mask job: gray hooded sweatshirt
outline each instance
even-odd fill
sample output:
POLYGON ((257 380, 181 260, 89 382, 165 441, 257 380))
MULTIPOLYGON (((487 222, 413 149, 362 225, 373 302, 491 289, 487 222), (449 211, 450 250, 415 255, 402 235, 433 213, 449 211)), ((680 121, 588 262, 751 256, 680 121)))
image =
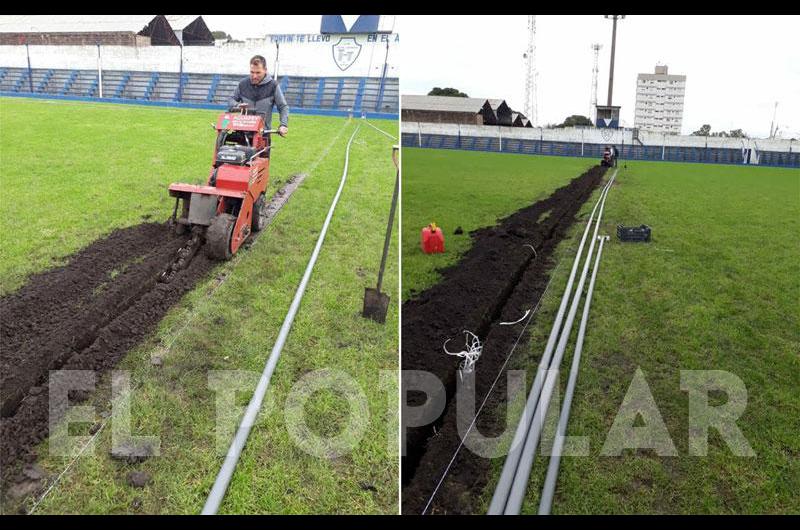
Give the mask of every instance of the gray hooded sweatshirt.
POLYGON ((249 77, 242 80, 236 88, 230 101, 229 105, 232 106, 238 103, 247 103, 250 111, 251 110, 265 117, 265 124, 267 128, 272 128, 272 112, 273 106, 277 107, 280 114, 280 125, 288 127, 288 105, 278 83, 272 78, 270 74, 266 74, 262 81, 257 85, 252 85, 249 77))

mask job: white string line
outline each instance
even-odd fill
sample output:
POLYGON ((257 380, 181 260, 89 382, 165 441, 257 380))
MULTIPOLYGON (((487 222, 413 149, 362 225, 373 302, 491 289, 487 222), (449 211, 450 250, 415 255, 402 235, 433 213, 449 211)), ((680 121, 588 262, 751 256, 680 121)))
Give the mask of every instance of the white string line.
POLYGON ((42 495, 34 504, 28 514, 31 516, 41 503, 55 486, 84 452, 94 441, 106 425, 107 419, 103 421, 100 427, 81 449, 78 453, 60 474, 56 478, 42 495))
POLYGON ((519 319, 515 321, 511 322, 500 322, 499 325, 513 325, 517 324, 526 318, 531 311, 531 309, 528 309, 523 316, 519 319))
MULTIPOLYGON (((515 321, 511 322, 500 322, 499 325, 514 325, 520 322, 526 318, 530 312, 530 309, 528 309, 523 316, 519 319, 515 321)), ((530 244, 525 244, 524 247, 529 247, 533 251, 535 260, 538 256, 538 254, 534 246, 530 244)))
POLYGON ((340 130, 337 134, 331 141, 320 156, 305 172, 310 175, 328 154, 336 142, 342 135, 348 124, 353 120, 347 119, 340 130))
POLYGON ((534 259, 539 256, 536 250, 533 246, 534 245, 527 244, 523 245, 523 246, 531 248, 534 254, 534 259))
POLYGON ((372 124, 367 120, 363 120, 371 127, 386 136, 395 141, 397 141, 397 137, 396 137, 381 129, 372 124))
MULTIPOLYGON (((96 438, 106 425, 111 416, 103 420, 99 429, 90 439, 57 477, 39 499, 34 504, 29 514, 33 514, 35 510, 55 486, 59 483, 62 478, 82 454, 85 450, 96 438)), ((341 136, 351 120, 346 120, 345 123, 317 160, 304 173, 310 174, 328 154, 335 143, 341 136)), ((190 317, 179 329, 164 348, 164 354, 169 353, 175 341, 180 337, 191 322, 196 318, 200 311, 196 310, 186 309, 192 313, 190 317)), ((228 279, 229 275, 225 275, 201 301, 203 305, 209 300, 220 286, 228 279)), ((232 268, 241 258, 242 254, 238 252, 229 263, 227 268, 232 268)), ((253 246, 258 239, 258 238, 253 242, 253 246)))
POLYGON ((514 344, 508 354, 505 360, 476 413, 459 444, 430 497, 421 515, 425 515, 454 462, 467 437, 476 423, 477 419, 487 402, 492 392, 510 359, 514 351, 532 318, 535 314, 548 291, 557 271, 560 267, 563 260, 563 257, 551 274, 550 279, 545 289, 530 314, 514 344))

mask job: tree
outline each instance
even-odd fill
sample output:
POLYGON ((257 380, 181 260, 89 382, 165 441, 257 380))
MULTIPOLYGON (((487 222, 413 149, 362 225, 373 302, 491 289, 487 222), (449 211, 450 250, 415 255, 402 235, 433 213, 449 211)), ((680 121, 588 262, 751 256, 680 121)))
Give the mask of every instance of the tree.
POLYGON ((725 131, 711 132, 711 126, 708 124, 704 124, 700 129, 692 133, 692 135, 699 136, 721 137, 724 138, 748 138, 748 135, 741 129, 733 129, 729 131, 725 131))
POLYGON ((562 124, 557 126, 561 128, 565 127, 584 126, 592 126, 593 124, 591 120, 587 117, 582 115, 572 115, 567 117, 562 124))
POLYGON ((465 93, 461 92, 457 89, 448 87, 446 88, 435 87, 427 94, 430 96, 440 96, 457 97, 461 97, 465 98, 470 97, 465 93))
POLYGON ((212 35, 215 40, 219 40, 224 39, 228 41, 230 41, 232 37, 229 35, 224 31, 212 31, 212 35))

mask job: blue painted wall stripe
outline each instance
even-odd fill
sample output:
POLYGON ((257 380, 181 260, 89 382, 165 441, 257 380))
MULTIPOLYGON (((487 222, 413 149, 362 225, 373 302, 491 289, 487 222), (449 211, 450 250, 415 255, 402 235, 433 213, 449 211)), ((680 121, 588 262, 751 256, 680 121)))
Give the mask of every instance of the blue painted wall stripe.
MULTIPOLYGON (((402 147, 413 147, 515 153, 593 158, 600 159, 606 144, 583 144, 583 155, 581 155, 581 144, 577 142, 563 142, 528 139, 509 139, 503 141, 502 151, 499 150, 499 142, 498 138, 458 136, 433 134, 402 133, 402 147)), ((800 151, 786 152, 760 151, 759 164, 744 164, 741 148, 707 148, 676 146, 667 146, 663 161, 756 166, 787 167, 800 167, 800 151)), ((653 146, 627 145, 620 148, 620 161, 631 160, 662 161, 662 146, 653 146)))
MULTIPOLYGON (((37 99, 44 99, 91 102, 109 103, 148 106, 181 108, 225 110, 228 105, 193 103, 184 103, 168 101, 146 100, 119 98, 105 98, 48 94, 36 94, 16 92, 0 91, 0 97, 13 97, 37 99)), ((322 109, 290 107, 290 113, 300 115, 310 115, 346 117, 351 113, 345 110, 322 109)), ((368 112, 365 116, 369 119, 384 119, 395 120, 399 119, 399 114, 391 113, 368 112)))

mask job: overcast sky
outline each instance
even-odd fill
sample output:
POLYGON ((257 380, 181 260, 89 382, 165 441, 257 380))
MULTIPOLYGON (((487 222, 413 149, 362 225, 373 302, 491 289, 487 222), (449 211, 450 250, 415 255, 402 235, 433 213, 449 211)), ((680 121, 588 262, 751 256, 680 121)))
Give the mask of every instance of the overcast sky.
MULTIPOLYGON (((626 126, 633 126, 636 73, 652 73, 656 63, 667 64, 670 73, 687 75, 682 133, 688 134, 709 122, 714 130, 741 128, 753 136, 768 136, 775 101, 778 101, 777 120, 784 137, 800 137, 800 16, 645 16, 631 15, 618 23, 613 104, 622 106, 621 119, 626 126)), ((516 111, 524 109, 524 51, 527 45, 527 15, 484 16, 427 16, 399 15, 395 29, 401 33, 402 94, 425 94, 434 86, 452 86, 474 97, 504 98, 516 111)), ((590 115, 592 57, 591 43, 601 43, 598 100, 606 103, 610 54, 611 22, 600 15, 538 15, 537 20, 538 109, 540 123, 559 123, 570 114, 590 115)))
MULTIPOLYGON (((636 74, 651 73, 657 63, 668 65, 670 73, 687 75, 687 81, 682 133, 688 134, 708 122, 714 131, 741 128, 753 136, 767 136, 777 100, 777 120, 782 136, 800 138, 800 16, 629 16, 618 24, 613 104, 622 106, 621 117, 624 125, 633 126, 636 74)), ((527 17, 523 15, 397 15, 394 29, 401 34, 401 85, 403 94, 425 94, 434 86, 452 86, 475 97, 505 98, 516 111, 524 108, 524 62, 522 55, 527 45, 527 17)), ((570 114, 590 115, 592 43, 600 43, 598 100, 604 104, 607 97, 611 23, 600 15, 538 15, 537 22, 538 109, 540 123, 559 123, 570 114)), ((321 15, 203 15, 212 30, 225 30, 236 38, 261 37, 268 33, 318 33, 321 15)))
MULTIPOLYGON (((238 39, 253 38, 259 38, 267 34, 319 33, 322 15, 202 15, 211 31, 224 31, 238 39)), ((354 19, 359 15, 343 15, 354 19)))

